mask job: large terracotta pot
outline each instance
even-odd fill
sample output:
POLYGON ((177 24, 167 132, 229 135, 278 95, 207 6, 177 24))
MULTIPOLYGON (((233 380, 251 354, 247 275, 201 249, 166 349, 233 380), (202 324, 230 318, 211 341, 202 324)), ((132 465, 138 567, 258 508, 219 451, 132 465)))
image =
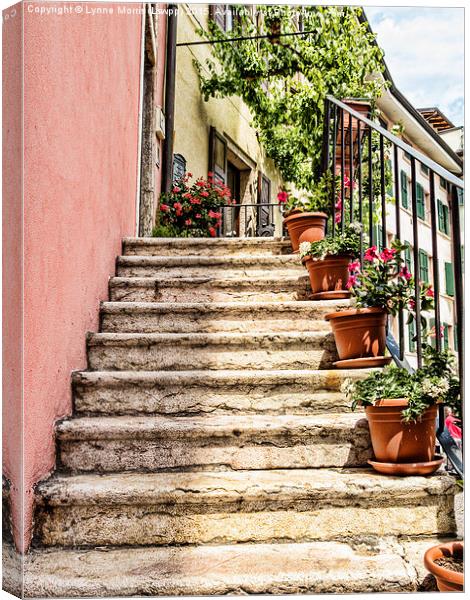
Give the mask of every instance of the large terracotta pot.
POLYGON ((330 322, 334 336, 338 354, 341 360, 370 357, 384 356, 385 352, 387 312, 380 308, 363 308, 335 312, 327 314, 324 318, 330 322))
POLYGON ((432 547, 427 550, 424 557, 424 564, 427 570, 435 577, 439 591, 444 592, 452 592, 463 591, 464 577, 463 573, 452 571, 446 567, 435 564, 436 559, 447 557, 452 557, 463 558, 464 542, 451 542, 447 543, 441 544, 432 547))
POLYGON ((288 216, 283 221, 287 228, 291 243, 294 252, 298 252, 299 244, 305 241, 310 242, 319 241, 325 237, 325 232, 328 215, 321 212, 300 212, 296 213, 292 213, 288 216))
POLYGON ((365 411, 368 421, 373 449, 377 461, 387 463, 420 463, 432 461, 435 455, 437 407, 435 404, 424 412, 420 419, 415 422, 405 423, 401 412, 408 406, 408 399, 384 399, 377 402, 375 406, 367 406, 365 411))
POLYGON ((351 295, 346 289, 346 284, 349 277, 348 266, 352 258, 351 256, 328 256, 321 260, 313 259, 309 256, 305 256, 302 262, 308 271, 312 292, 315 294, 334 291, 342 292, 345 299, 351 295))

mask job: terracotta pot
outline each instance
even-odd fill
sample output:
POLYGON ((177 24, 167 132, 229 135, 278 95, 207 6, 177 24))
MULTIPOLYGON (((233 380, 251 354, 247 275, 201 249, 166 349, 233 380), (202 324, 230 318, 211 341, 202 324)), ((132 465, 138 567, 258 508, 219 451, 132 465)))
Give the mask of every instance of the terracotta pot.
POLYGON ((459 558, 463 558, 464 542, 448 542, 450 543, 440 544, 430 548, 426 552, 424 558, 424 564, 427 570, 435 577, 439 591, 444 592, 452 592, 463 591, 464 577, 463 573, 458 573, 439 565, 435 564, 435 560, 444 557, 449 557, 454 556, 459 558))
POLYGON ((373 449, 377 461, 391 463, 418 463, 432 461, 435 455, 436 431, 437 405, 432 406, 426 410, 418 421, 409 423, 403 421, 402 411, 408 406, 408 399, 382 399, 374 406, 367 406, 365 411, 368 421, 373 449))
POLYGON ((294 253, 298 251, 300 243, 305 241, 312 242, 322 240, 325 236, 325 232, 328 215, 321 212, 301 212, 293 214, 292 213, 282 221, 286 225, 294 253))
POLYGON ((313 293, 325 292, 336 290, 344 290, 347 295, 349 294, 346 289, 346 283, 349 277, 348 265, 353 257, 349 256, 328 256, 321 260, 313 259, 307 255, 303 260, 304 265, 308 270, 311 287, 313 293))
POLYGON ((330 321, 338 353, 340 360, 370 357, 384 356, 385 350, 387 313, 382 308, 363 308, 332 312, 326 315, 325 319, 330 321))

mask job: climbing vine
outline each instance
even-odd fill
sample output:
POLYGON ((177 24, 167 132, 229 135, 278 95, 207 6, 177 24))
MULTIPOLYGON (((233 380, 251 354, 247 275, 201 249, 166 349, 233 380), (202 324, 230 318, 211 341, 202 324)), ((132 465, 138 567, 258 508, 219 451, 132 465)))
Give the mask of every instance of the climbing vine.
POLYGON ((274 160, 284 179, 299 188, 312 190, 319 178, 323 125, 324 101, 326 96, 366 98, 373 102, 380 94, 383 84, 380 78, 370 76, 383 70, 382 55, 365 23, 359 21, 359 8, 319 6, 309 7, 267 6, 256 6, 256 15, 247 15, 246 7, 241 6, 232 31, 224 33, 215 22, 209 21, 208 31, 200 29, 199 34, 209 39, 219 40, 241 36, 269 35, 269 38, 212 44, 212 58, 206 61, 205 66, 195 61, 200 77, 202 92, 206 101, 212 97, 240 96, 251 110, 255 128, 267 155, 274 160), (277 36, 278 32, 292 33, 298 30, 300 14, 303 30, 311 33, 301 36, 277 36))

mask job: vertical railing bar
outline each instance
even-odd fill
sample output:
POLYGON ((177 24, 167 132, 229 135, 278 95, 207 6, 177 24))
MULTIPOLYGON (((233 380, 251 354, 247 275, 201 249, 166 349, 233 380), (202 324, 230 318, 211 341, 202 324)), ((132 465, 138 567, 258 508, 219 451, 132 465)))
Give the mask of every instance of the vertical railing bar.
POLYGON ((329 146, 330 124, 330 107, 331 105, 327 98, 325 99, 324 112, 324 120, 323 137, 322 160, 322 175, 326 172, 328 167, 329 161, 329 146))
MULTIPOLYGON (((401 241, 401 230, 400 207, 400 188, 399 173, 398 152, 398 148, 394 143, 393 148, 394 178, 395 211, 396 223, 396 239, 401 241)), ((404 356, 404 318, 403 309, 400 309, 398 316, 399 342, 400 356, 400 360, 403 360, 404 356)))
POLYGON ((341 110, 341 131, 340 135, 341 145, 341 232, 344 233, 345 208, 344 188, 345 164, 345 147, 344 124, 344 110, 341 110))
POLYGON ((332 152, 332 164, 331 168, 332 172, 332 236, 335 237, 336 223, 335 221, 336 217, 336 204, 337 200, 336 193, 336 158, 337 136, 337 107, 338 106, 334 105, 333 114, 333 129, 332 152))
POLYGON ((361 133, 361 122, 358 118, 357 122, 358 142, 358 192, 359 214, 359 222, 361 226, 360 239, 360 258, 361 270, 363 265, 363 208, 362 204, 363 200, 362 191, 362 156, 361 133))
POLYGON ((369 245, 373 246, 374 242, 373 227, 373 172, 372 149, 372 129, 373 128, 369 127, 368 150, 368 161, 369 183, 369 245))
POLYGON ((353 159, 353 118, 351 114, 349 114, 349 150, 350 158, 349 171, 350 189, 349 193, 350 199, 350 215, 349 223, 353 222, 353 180, 354 176, 353 159))
POLYGON ((464 358, 463 333, 464 329, 463 324, 464 313, 463 298, 462 254, 461 242, 459 198, 457 187, 452 184, 451 214, 452 220, 452 252, 454 271, 454 283, 455 305, 457 320, 456 324, 458 361, 460 388, 460 396, 462 404, 464 397, 464 358))
POLYGON ((414 261, 415 302, 416 328, 416 334, 417 340, 416 344, 417 348, 417 362, 418 368, 422 366, 422 350, 421 327, 420 293, 419 268, 419 243, 418 228, 417 205, 416 180, 416 159, 411 155, 411 169, 412 203, 412 214, 414 261))
POLYGON ((381 208, 382 216, 381 214, 382 228, 382 244, 384 248, 387 246, 386 215, 386 199, 385 176, 385 170, 384 147, 384 138, 382 134, 380 134, 380 166, 381 188, 381 208))

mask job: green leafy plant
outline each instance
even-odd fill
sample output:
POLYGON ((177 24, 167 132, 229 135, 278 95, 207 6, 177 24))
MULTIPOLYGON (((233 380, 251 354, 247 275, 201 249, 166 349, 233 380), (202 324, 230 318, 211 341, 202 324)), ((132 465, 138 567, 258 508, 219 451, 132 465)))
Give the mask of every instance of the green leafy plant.
MULTIPOLYGON (((282 203, 281 196, 285 201, 284 213, 286 217, 295 210, 303 212, 323 212, 330 216, 332 212, 333 180, 330 172, 325 172, 315 185, 312 192, 297 193, 295 195, 288 192, 282 192, 278 194, 278 198, 282 203)), ((340 178, 336 178, 335 184, 338 184, 340 178)))
POLYGON ((181 178, 174 182, 172 192, 160 195, 159 211, 156 225, 154 229, 154 236, 159 237, 216 237, 218 228, 221 223, 222 215, 221 206, 232 204, 231 193, 229 187, 215 181, 212 174, 208 174, 208 179, 199 178, 191 183, 191 173, 187 173, 181 178))
POLYGON ((425 343, 423 356, 424 362, 423 367, 411 372, 393 365, 386 367, 382 370, 373 372, 365 379, 355 382, 349 379, 345 381, 342 387, 343 391, 351 401, 351 407, 353 411, 359 406, 374 406, 379 400, 405 398, 409 401, 407 406, 402 412, 404 422, 417 421, 428 407, 441 403, 451 408, 454 415, 460 417, 461 409, 458 379, 455 375, 455 358, 449 350, 438 351, 425 343))
POLYGON ((359 256, 360 246, 361 226, 357 223, 353 223, 346 226, 344 232, 338 234, 334 237, 329 236, 319 241, 313 242, 302 242, 299 247, 300 257, 310 256, 313 259, 322 260, 329 256, 350 256, 355 259, 359 256))
POLYGON ((210 99, 238 95, 250 108, 260 141, 268 157, 274 160, 285 181, 293 183, 297 188, 312 191, 319 180, 324 116, 324 102, 327 94, 340 98, 353 97, 368 98, 372 105, 385 85, 381 77, 371 76, 383 72, 382 52, 374 42, 376 37, 359 18, 362 9, 353 7, 321 6, 302 6, 303 29, 309 34, 288 37, 273 35, 273 31, 284 34, 298 31, 299 6, 256 6, 256 19, 242 11, 232 31, 224 32, 210 20, 208 30, 199 30, 200 35, 212 40, 267 35, 267 38, 242 40, 232 43, 216 43, 212 45, 212 58, 204 63, 194 62, 199 71, 202 92, 206 101, 210 99))
MULTIPOLYGON (((350 264, 350 276, 346 286, 350 290, 355 303, 358 308, 375 307, 381 308, 393 316, 403 309, 408 309, 411 321, 416 307, 414 298, 415 286, 414 278, 405 265, 401 254, 409 246, 395 239, 390 248, 385 248, 380 253, 375 245, 365 251, 363 259, 363 266, 357 261, 350 264)), ((421 282, 419 299, 421 311, 425 311, 434 307, 434 292, 429 284, 421 282)))

